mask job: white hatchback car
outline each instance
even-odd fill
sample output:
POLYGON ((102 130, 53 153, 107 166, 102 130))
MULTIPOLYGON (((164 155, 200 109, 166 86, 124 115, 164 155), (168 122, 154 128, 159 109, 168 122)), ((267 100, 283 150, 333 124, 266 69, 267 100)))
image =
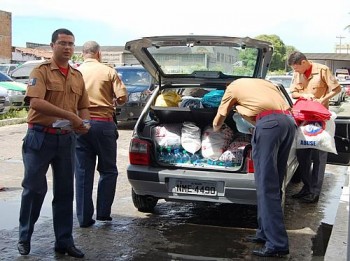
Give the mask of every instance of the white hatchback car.
MULTIPOLYGON (((237 157, 233 160, 212 159, 205 156, 203 144, 197 153, 191 153, 178 144, 174 145, 169 144, 179 138, 175 136, 161 140, 156 135, 164 131, 163 127, 177 128, 185 124, 196 125, 202 138, 206 127, 210 126, 217 111, 217 106, 210 103, 217 98, 216 105, 221 101, 220 97, 206 100, 206 94, 223 94, 226 86, 236 79, 244 77, 255 78, 265 78, 272 55, 273 47, 269 42, 262 41, 249 38, 187 35, 188 36, 171 36, 147 37, 126 43, 126 49, 132 53, 159 84, 153 91, 135 126, 130 145, 129 154, 130 163, 127 169, 128 179, 132 187, 132 197, 135 207, 141 211, 152 211, 159 199, 191 201, 201 201, 221 203, 256 204, 256 190, 254 178, 254 169, 251 154, 250 135, 239 133, 232 117, 227 117, 226 123, 233 137, 239 137, 243 143, 235 152, 237 157), (164 100, 158 99, 163 96, 164 100)), ((288 184, 298 165, 294 148, 290 154, 284 186, 288 184)), ((291 100, 286 91, 280 84, 275 87, 280 91, 291 105, 291 100)), ((178 128, 174 133, 181 133, 178 128)))
MULTIPOLYGON (((139 211, 152 212, 159 199, 170 201, 180 201, 249 204, 256 204, 256 190, 250 141, 251 135, 240 133, 232 117, 227 117, 225 122, 228 127, 224 130, 230 135, 225 135, 231 143, 233 156, 225 158, 222 150, 208 150, 208 144, 213 147, 213 143, 208 141, 207 136, 209 132, 207 128, 211 126, 226 86, 236 79, 243 78, 265 78, 271 60, 273 49, 271 43, 249 38, 213 36, 182 35, 184 36, 165 36, 147 37, 127 42, 125 46, 159 84, 153 91, 135 125, 129 149, 129 164, 127 168, 127 175, 132 188, 132 197, 134 205, 139 211), (195 135, 186 135, 187 146, 184 141, 185 136, 184 127, 188 132, 195 135), (207 155, 215 152, 215 158, 207 155)), ((338 153, 341 153, 343 163, 350 164, 349 141, 349 120, 341 119, 335 134, 343 138, 337 145, 338 153)), ((283 188, 289 183, 298 165, 294 149, 292 149, 289 156, 283 188)), ((276 83, 276 89, 282 93, 288 103, 292 106, 292 101, 284 87, 276 83)))

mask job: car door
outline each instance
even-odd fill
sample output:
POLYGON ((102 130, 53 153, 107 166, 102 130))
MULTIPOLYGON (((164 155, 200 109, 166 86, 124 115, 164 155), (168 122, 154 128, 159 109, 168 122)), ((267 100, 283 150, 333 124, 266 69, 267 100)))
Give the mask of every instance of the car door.
POLYGON ((344 114, 350 115, 350 103, 348 102, 342 105, 344 112, 338 114, 337 118, 335 120, 336 127, 335 132, 335 141, 337 152, 338 154, 328 153, 328 158, 327 163, 332 164, 345 165, 350 166, 350 117, 344 114))

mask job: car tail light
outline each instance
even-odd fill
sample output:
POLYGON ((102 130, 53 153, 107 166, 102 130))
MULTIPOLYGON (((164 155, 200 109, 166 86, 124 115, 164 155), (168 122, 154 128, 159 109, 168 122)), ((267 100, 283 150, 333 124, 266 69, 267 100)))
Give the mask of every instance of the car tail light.
POLYGON ((247 155, 245 159, 245 164, 247 173, 254 173, 254 163, 252 157, 252 151, 250 148, 248 152, 247 150, 247 155))
POLYGON ((150 159, 150 152, 151 144, 148 142, 137 138, 133 138, 130 143, 129 152, 129 160, 130 164, 139 165, 150 165, 151 160, 150 159))

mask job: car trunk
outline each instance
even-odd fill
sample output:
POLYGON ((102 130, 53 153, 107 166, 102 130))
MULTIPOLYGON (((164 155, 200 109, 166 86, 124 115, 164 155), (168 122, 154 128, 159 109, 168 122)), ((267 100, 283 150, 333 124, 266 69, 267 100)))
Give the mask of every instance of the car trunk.
MULTIPOLYGON (((150 164, 154 166, 161 166, 181 168, 203 169, 214 170, 229 172, 238 172, 242 173, 253 172, 253 166, 251 156, 250 134, 239 133, 232 117, 233 112, 226 118, 225 125, 229 131, 233 133, 233 138, 225 146, 222 152, 226 151, 226 155, 231 155, 225 159, 214 156, 207 156, 212 152, 208 149, 205 155, 202 150, 203 142, 201 148, 194 154, 188 151, 179 144, 167 146, 166 143, 163 147, 161 140, 154 139, 158 128, 165 126, 181 126, 185 123, 191 123, 197 126, 200 130, 200 137, 203 138, 203 132, 211 127, 218 108, 191 108, 169 107, 151 106, 149 116, 153 119, 144 125, 140 124, 138 130, 138 137, 142 138, 152 137, 152 139, 147 138, 151 144, 151 159, 150 164), (174 160, 165 160, 164 155, 174 160), (186 160, 186 155, 190 158, 186 160), (176 158, 180 156, 180 159, 176 158)), ((181 133, 178 134, 182 138, 181 133)))

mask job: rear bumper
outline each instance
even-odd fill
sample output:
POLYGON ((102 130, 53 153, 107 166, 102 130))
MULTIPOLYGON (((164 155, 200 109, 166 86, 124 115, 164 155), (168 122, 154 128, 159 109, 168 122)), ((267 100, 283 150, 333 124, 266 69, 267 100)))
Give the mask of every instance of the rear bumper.
POLYGON ((204 174, 203 170, 200 171, 184 169, 163 169, 143 166, 129 165, 127 171, 128 179, 136 194, 150 196, 171 201, 202 201, 220 203, 230 203, 256 205, 256 189, 253 174, 248 174, 221 172, 207 172, 204 174), (199 182, 214 182, 217 184, 218 192, 217 196, 197 195, 171 192, 171 184, 174 179, 189 180, 199 182))

